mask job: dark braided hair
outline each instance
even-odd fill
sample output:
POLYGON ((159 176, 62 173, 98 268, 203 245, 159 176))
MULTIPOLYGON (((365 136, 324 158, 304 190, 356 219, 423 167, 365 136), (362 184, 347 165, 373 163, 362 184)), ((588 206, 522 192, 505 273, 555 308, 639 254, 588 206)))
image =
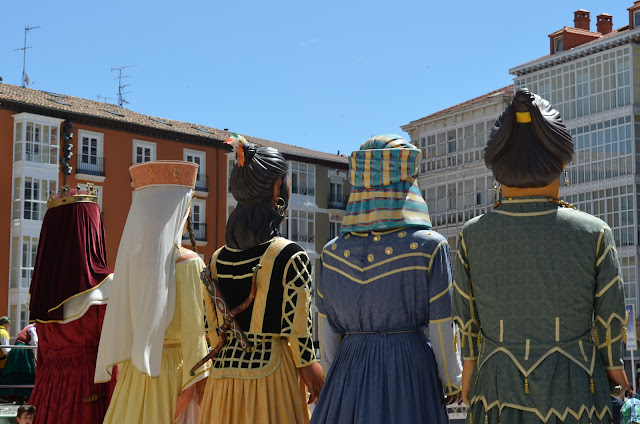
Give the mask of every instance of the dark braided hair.
POLYGON ((187 217, 187 228, 190 241, 192 246, 192 250, 197 253, 197 250, 195 237, 191 218, 191 217, 190 213, 187 217))
POLYGON ((525 88, 517 90, 512 101, 496 121, 484 151, 485 164, 492 171, 497 181, 509 187, 530 188, 544 187, 558 179, 565 165, 571 162, 574 151, 572 139, 564 124, 558 111, 552 108, 549 102, 531 93, 525 88), (531 122, 525 123, 517 122, 516 112, 530 112, 531 122))
POLYGON ((287 180, 288 165, 282 154, 276 149, 268 147, 259 147, 247 142, 242 148, 244 152, 244 166, 234 164, 229 181, 229 189, 238 203, 228 219, 225 237, 225 242, 228 247, 244 250, 265 242, 274 237, 280 235, 278 228, 284 217, 279 215, 272 203, 272 187, 277 179, 281 178, 280 196, 285 202, 285 210, 288 205, 289 195, 287 180))

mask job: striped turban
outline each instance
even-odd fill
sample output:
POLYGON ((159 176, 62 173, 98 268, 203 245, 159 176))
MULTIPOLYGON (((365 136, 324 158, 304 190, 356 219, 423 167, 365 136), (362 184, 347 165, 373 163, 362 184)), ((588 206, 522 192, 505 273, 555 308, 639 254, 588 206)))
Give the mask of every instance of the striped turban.
POLYGON ((416 179, 421 151, 400 136, 393 134, 375 136, 366 142, 358 150, 353 152, 350 158, 350 173, 349 178, 352 188, 341 229, 341 233, 381 230, 403 227, 417 227, 432 228, 427 206, 419 190, 416 179))

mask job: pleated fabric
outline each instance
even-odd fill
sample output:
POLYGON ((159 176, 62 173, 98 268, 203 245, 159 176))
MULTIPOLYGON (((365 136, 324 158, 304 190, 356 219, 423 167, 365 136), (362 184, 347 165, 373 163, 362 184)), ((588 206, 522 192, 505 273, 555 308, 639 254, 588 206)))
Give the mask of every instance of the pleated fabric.
MULTIPOLYGON (((109 401, 113 385, 106 383, 94 384, 93 379, 101 327, 106 307, 105 305, 90 306, 86 313, 80 318, 65 324, 53 323, 36 323, 39 341, 35 385, 29 403, 35 405, 37 409, 36 424, 75 424, 102 423, 109 401), (86 397, 91 397, 92 401, 85 401, 86 397)), ((115 367, 115 377, 117 380, 117 367, 115 367)))
POLYGON ((309 408, 305 402, 308 397, 306 388, 294 363, 292 355, 285 339, 282 339, 280 348, 282 353, 280 365, 274 372, 266 377, 257 379, 223 378, 209 378, 202 403, 199 424, 304 424, 309 423, 309 408))
POLYGON ((420 332, 407 333, 369 334, 353 334, 345 336, 327 376, 318 404, 314 410, 311 423, 320 424, 383 423, 387 424, 404 423, 423 423, 436 424, 448 422, 444 408, 439 401, 442 390, 437 373, 437 366, 433 352, 424 334, 420 332), (410 404, 411 408, 402 407, 410 404))
POLYGON ((172 423, 175 415, 177 400, 181 392, 182 380, 182 349, 178 347, 167 347, 163 348, 160 376, 154 378, 142 373, 128 360, 120 363, 120 374, 118 383, 115 388, 111 405, 105 417, 104 423, 122 424, 129 423, 150 423, 167 424, 172 423))

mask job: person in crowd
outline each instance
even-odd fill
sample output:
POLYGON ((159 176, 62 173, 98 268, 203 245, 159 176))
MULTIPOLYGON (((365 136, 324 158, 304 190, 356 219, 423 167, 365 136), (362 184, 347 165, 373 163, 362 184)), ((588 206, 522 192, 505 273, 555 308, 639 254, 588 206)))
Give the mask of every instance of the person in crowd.
POLYGON ((339 236, 328 243, 322 252, 316 299, 320 318, 321 356, 327 379, 312 417, 312 424, 408 423, 448 423, 445 404, 459 401, 461 370, 459 355, 454 351, 450 293, 452 281, 449 247, 444 237, 432 229, 427 206, 419 190, 416 179, 421 151, 397 134, 372 137, 350 156, 350 178, 352 189, 339 236))
POLYGON ((214 253, 205 274, 207 285, 206 307, 213 362, 201 409, 199 424, 300 424, 309 422, 309 403, 316 401, 324 380, 313 347, 310 309, 311 263, 302 247, 280 236, 279 227, 283 221, 289 204, 290 190, 287 162, 280 152, 272 148, 255 146, 236 134, 228 141, 237 147, 236 158, 229 180, 229 189, 238 203, 228 219, 225 237, 226 244, 214 253), (235 319, 229 313, 236 310, 235 319))
POLYGON ((112 281, 112 270, 108 267, 102 218, 95 187, 88 182, 86 189, 63 186, 57 193, 50 196, 47 203, 48 209, 43 220, 36 259, 30 287, 29 320, 35 323, 36 333, 19 335, 18 340, 38 344, 35 384, 29 402, 37 407, 40 412, 36 420, 37 424, 69 423, 73 424, 96 423, 101 422, 107 409, 109 398, 117 377, 117 369, 110 384, 93 384, 93 378, 98 344, 112 281))
POLYGON ((640 424, 640 400, 636 398, 630 398, 625 401, 620 411, 621 418, 619 422, 622 424, 640 424))
POLYGON ((32 405, 24 404, 19 407, 17 413, 16 420, 17 424, 33 424, 36 417, 36 407, 32 405))
POLYGON ((10 318, 6 316, 2 316, 0 319, 0 346, 6 346, 0 348, 0 371, 2 371, 6 365, 7 357, 11 349, 10 347, 5 347, 10 345, 10 336, 9 332, 10 322, 10 318))
POLYGON ((152 161, 131 166, 130 171, 134 189, 131 205, 116 258, 114 280, 99 346, 95 377, 96 383, 110 379, 109 371, 112 365, 119 364, 120 376, 104 420, 105 424, 135 423, 140 424, 177 423, 192 423, 197 417, 191 404, 199 402, 208 373, 208 363, 193 376, 189 374, 189 366, 207 354, 204 325, 204 308, 199 274, 205 265, 196 252, 181 247, 182 236, 190 214, 192 197, 198 170, 197 164, 183 161, 152 161))
POLYGON ((610 381, 624 388, 629 387, 621 356, 621 344, 625 339, 625 319, 624 296, 620 265, 611 228, 603 221, 579 210, 558 198, 560 181, 569 184, 565 166, 571 162, 574 151, 572 139, 559 114, 546 100, 521 87, 496 122, 484 152, 485 161, 501 188, 502 193, 492 210, 465 223, 459 235, 454 270, 453 315, 459 329, 464 360, 462 398, 468 406, 468 423, 609 423, 611 419, 610 381))
MULTIPOLYGON (((0 379, 0 384, 5 385, 34 385, 36 372, 36 364, 35 360, 36 350, 25 348, 12 348, 7 357, 6 365, 2 372, 0 379)), ((23 403, 29 400, 32 392, 32 388, 2 388, 0 391, 0 398, 10 401, 15 401, 23 403)), ((30 346, 37 347, 38 343, 37 333, 34 324, 29 324, 18 333, 15 343, 16 346, 30 346)))

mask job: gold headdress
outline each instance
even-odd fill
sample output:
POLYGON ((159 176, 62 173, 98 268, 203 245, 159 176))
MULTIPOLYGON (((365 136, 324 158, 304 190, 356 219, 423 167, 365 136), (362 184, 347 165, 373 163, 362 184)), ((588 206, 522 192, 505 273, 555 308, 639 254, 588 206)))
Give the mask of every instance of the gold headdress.
POLYGON ((50 194, 47 202, 47 206, 49 209, 63 205, 77 203, 93 203, 98 204, 97 191, 92 183, 87 183, 87 188, 83 191, 79 185, 74 189, 72 189, 67 185, 61 187, 56 194, 57 195, 50 194))
POLYGON ((173 185, 194 188, 197 180, 198 169, 198 165, 192 162, 172 160, 161 160, 132 165, 129 169, 135 190, 150 186, 165 185, 173 185))

